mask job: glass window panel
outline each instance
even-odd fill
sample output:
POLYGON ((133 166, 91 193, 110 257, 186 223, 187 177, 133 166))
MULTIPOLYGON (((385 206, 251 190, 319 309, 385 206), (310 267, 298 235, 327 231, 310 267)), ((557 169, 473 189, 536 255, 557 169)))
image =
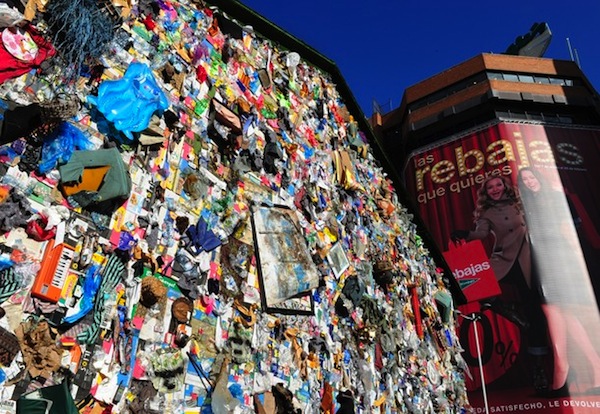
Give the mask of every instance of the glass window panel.
POLYGON ((540 113, 529 113, 528 111, 527 115, 527 119, 539 121, 543 121, 543 117, 542 116, 540 113))
POLYGON ((559 122, 567 124, 571 124, 573 123, 573 119, 572 117, 564 116, 558 116, 558 118, 559 122))
POLYGON ((520 82, 529 83, 534 83, 534 80, 533 76, 529 75, 518 75, 519 79, 520 82))

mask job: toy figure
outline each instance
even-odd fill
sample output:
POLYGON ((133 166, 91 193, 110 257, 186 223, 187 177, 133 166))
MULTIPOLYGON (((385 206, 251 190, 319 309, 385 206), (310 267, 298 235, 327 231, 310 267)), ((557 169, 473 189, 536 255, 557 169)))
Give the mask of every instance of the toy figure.
POLYGON ((161 113, 169 107, 167 96, 161 90, 148 66, 141 63, 134 62, 130 64, 123 78, 113 81, 105 81, 98 87, 98 96, 88 96, 88 101, 97 106, 98 110, 110 121, 114 123, 115 128, 124 133, 129 139, 133 139, 132 132, 140 132, 147 128, 153 114, 157 111, 161 113))

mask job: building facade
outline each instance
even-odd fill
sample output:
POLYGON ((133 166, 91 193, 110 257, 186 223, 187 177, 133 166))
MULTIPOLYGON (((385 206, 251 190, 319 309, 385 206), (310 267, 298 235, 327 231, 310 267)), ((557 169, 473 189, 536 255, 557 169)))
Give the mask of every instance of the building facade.
POLYGON ((373 114, 370 123, 387 148, 394 154, 407 154, 415 149, 490 121, 502 120, 542 122, 549 124, 600 125, 600 97, 575 62, 568 61, 498 54, 481 54, 406 89, 400 106, 386 114, 373 114))
POLYGON ((457 413, 469 410, 464 378, 466 374, 457 337, 448 280, 414 215, 404 204, 378 154, 381 150, 335 63, 237 1, 52 1, 42 14, 41 3, 3 2, 0 91, 0 260, 0 413, 298 413, 457 413))
POLYGON ((374 114, 371 123, 389 153, 427 227, 450 265, 468 300, 461 308, 459 335, 474 377, 469 384, 470 396, 477 409, 508 410, 515 412, 585 412, 596 403, 595 393, 600 383, 600 339, 593 333, 600 322, 596 300, 600 275, 597 260, 600 239, 599 192, 594 184, 600 175, 600 98, 575 62, 520 56, 482 54, 406 89, 400 107, 386 114, 374 114), (495 277, 486 280, 490 271, 495 277))

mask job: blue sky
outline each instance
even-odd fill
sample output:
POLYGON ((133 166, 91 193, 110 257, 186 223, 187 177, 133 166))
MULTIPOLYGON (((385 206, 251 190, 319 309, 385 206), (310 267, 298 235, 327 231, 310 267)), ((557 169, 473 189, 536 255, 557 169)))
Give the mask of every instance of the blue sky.
POLYGON ((407 87, 483 52, 501 53, 520 35, 525 34, 534 22, 547 22, 554 36, 544 57, 570 60, 566 39, 570 39, 572 48, 577 50, 582 69, 596 89, 600 89, 600 0, 578 0, 561 2, 554 0, 491 1, 385 0, 358 1, 354 0, 306 0, 295 2, 268 0, 240 0, 245 4, 336 62, 366 116, 372 114, 372 99, 385 107, 397 108, 407 87))

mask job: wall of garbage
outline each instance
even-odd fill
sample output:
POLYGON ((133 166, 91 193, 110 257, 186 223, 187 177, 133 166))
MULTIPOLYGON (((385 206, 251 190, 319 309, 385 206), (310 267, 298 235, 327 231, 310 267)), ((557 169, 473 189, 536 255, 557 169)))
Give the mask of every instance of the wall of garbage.
POLYGON ((0 153, 0 413, 433 413, 455 413, 469 410, 463 378, 467 373, 455 331, 451 296, 413 221, 368 143, 370 135, 359 127, 363 114, 351 112, 329 74, 296 51, 222 12, 217 6, 185 0, 41 1, 3 1, 0 95, 2 131, 0 153))

